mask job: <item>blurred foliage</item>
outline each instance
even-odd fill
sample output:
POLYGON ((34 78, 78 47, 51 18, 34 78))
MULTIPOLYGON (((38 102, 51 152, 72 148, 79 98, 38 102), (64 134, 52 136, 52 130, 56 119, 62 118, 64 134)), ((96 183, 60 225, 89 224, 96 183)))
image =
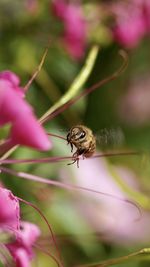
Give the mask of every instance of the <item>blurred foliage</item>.
MULTIPOLYGON (((0 0, 0 70, 8 69, 14 71, 20 76, 21 84, 25 85, 39 64, 43 51, 50 40, 49 52, 43 67, 27 94, 27 99, 34 108, 37 117, 42 116, 51 106, 55 104, 66 91, 79 73, 85 61, 87 55, 80 61, 75 61, 67 54, 58 37, 62 27, 52 15, 50 6, 51 1, 45 0, 41 1, 34 0, 30 1, 26 0, 0 0)), ((128 91, 128 87, 135 77, 142 77, 150 72, 150 40, 147 38, 140 43, 138 47, 129 52, 129 65, 125 72, 114 81, 105 85, 80 101, 45 125, 47 132, 58 134, 65 136, 69 128, 73 125, 82 123, 91 128, 100 142, 98 149, 117 151, 137 150, 142 152, 137 156, 110 158, 111 164, 125 166, 137 173, 137 181, 142 192, 149 199, 150 185, 149 181, 150 173, 149 153, 150 145, 150 117, 143 123, 136 124, 137 117, 133 118, 132 123, 128 120, 130 114, 127 107, 127 118, 121 115, 120 103, 128 91)), ((126 255, 141 248, 141 244, 125 246, 120 246, 108 241, 103 241, 100 234, 95 233, 89 222, 76 209, 73 201, 72 191, 67 191, 56 187, 52 187, 2 174, 2 180, 6 186, 12 190, 14 194, 36 204, 46 216, 58 238, 60 248, 66 266, 73 266, 77 264, 91 263, 126 255)), ((101 39, 101 48, 93 70, 83 89, 88 88, 112 73, 119 67, 120 61, 118 54, 119 46, 108 38, 108 32, 102 35, 105 25, 99 28, 101 39)), ((63 169, 67 172, 73 181, 75 165, 69 168, 66 161, 61 163, 29 165, 25 164, 11 166, 18 171, 23 171, 51 179, 58 180, 63 169)), ((46 153, 39 152, 26 148, 19 147, 12 156, 12 158, 37 158, 49 156, 65 156, 70 155, 70 150, 65 141, 53 138, 53 149, 46 153)), ((43 236, 40 241, 43 246, 52 251, 54 250, 48 230, 38 214, 30 207, 22 204, 22 215, 24 220, 30 220, 38 224, 42 228, 43 236)), ((47 256, 39 252, 37 261, 44 267, 49 266, 55 266, 54 262, 47 256)), ((149 266, 149 262, 136 260, 128 263, 128 267, 140 267, 149 266)), ((85 11, 90 12, 89 1, 84 1, 85 11)), ((0 134, 3 138, 7 130, 4 126, 0 134)), ((97 39, 98 32, 93 33, 93 39, 97 39)), ((92 41, 88 43, 87 53, 91 46, 92 41)), ((102 1, 93 1, 98 5, 102 1)), ((140 196, 137 200, 140 205, 140 196)), ((120 267, 124 264, 116 264, 120 267)))

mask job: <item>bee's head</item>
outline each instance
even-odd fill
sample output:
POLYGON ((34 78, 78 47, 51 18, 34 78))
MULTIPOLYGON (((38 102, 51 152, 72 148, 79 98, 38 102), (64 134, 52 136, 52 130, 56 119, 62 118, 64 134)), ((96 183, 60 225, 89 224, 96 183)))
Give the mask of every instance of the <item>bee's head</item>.
POLYGON ((72 127, 69 132, 67 136, 67 141, 69 142, 80 141, 84 139, 86 135, 86 131, 81 127, 83 126, 74 126, 76 127, 72 127))

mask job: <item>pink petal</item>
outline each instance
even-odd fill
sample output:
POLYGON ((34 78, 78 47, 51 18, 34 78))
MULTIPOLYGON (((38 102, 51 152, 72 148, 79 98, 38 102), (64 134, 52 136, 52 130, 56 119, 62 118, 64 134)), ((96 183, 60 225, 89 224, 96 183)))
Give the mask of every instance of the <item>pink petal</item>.
POLYGON ((30 263, 34 255, 32 251, 32 247, 40 235, 40 229, 34 224, 26 222, 23 222, 22 221, 20 230, 17 232, 16 237, 16 241, 10 244, 7 244, 7 247, 12 255, 16 261, 17 267, 26 267, 30 266, 30 263))
POLYGON ((28 248, 33 246, 35 242, 40 235, 41 232, 40 231, 39 227, 36 225, 28 222, 22 221, 21 224, 21 229, 18 234, 18 242, 23 246, 28 248))
POLYGON ((27 251, 22 248, 18 248, 20 249, 16 249, 16 250, 13 254, 13 256, 16 262, 16 267, 31 267, 30 261, 31 261, 29 257, 27 251))
POLYGON ((2 79, 1 81, 0 79, 0 112, 1 116, 0 117, 0 125, 2 125, 9 122, 14 122, 12 121, 16 120, 18 115, 21 115, 21 113, 29 113, 33 110, 32 109, 20 96, 16 91, 12 90, 12 86, 11 86, 10 82, 2 79))
POLYGON ((19 77, 14 73, 8 70, 0 72, 0 81, 3 80, 10 82, 12 89, 16 91, 16 93, 17 91, 19 95, 23 97, 24 95, 24 93, 23 88, 19 87, 20 81, 19 77))
POLYGON ((11 191, 4 188, 0 187, 0 226, 1 228, 18 230, 20 226, 20 221, 19 223, 20 217, 20 213, 19 202, 17 198, 13 195, 11 191))
POLYGON ((14 144, 19 144, 29 146, 37 149, 44 150, 50 149, 52 145, 42 127, 36 119, 30 106, 20 95, 15 89, 14 91, 10 82, 4 79, 0 79, 0 84, 0 125, 3 125, 7 123, 12 123, 11 137, 14 144))
POLYGON ((132 48, 138 45, 138 44, 143 37, 145 33, 145 26, 143 25, 143 21, 137 18, 138 19, 134 20, 129 18, 125 22, 117 26, 114 30, 114 38, 117 40, 126 47, 131 48, 132 48))
POLYGON ((17 86, 20 84, 20 80, 18 76, 14 73, 8 70, 0 72, 0 80, 3 79, 4 79, 12 83, 12 85, 17 86))
POLYGON ((29 114, 21 114, 12 125, 11 133, 11 137, 14 143, 23 145, 31 147, 42 150, 47 150, 51 148, 52 146, 46 134, 43 129, 37 121, 32 113, 27 113, 29 114))
POLYGON ((60 18, 64 18, 64 16, 66 11, 67 3, 66 5, 65 1, 61 0, 55 0, 54 2, 53 0, 52 6, 52 10, 55 16, 59 17, 60 18))
POLYGON ((69 4, 65 1, 60 0, 62 1, 55 0, 53 3, 52 7, 54 11, 54 14, 59 18, 60 18, 64 25, 64 29, 63 40, 66 48, 71 56, 75 59, 79 59, 84 55, 86 43, 86 25, 85 21, 80 5, 76 3, 77 4, 69 4))
MULTIPOLYGON (((96 232, 100 232, 101 236, 104 240, 109 241, 120 244, 129 246, 129 244, 145 244, 150 242, 150 212, 142 210, 142 216, 138 221, 134 221, 139 217, 138 211, 135 206, 117 199, 113 198, 104 195, 93 193, 86 192, 81 192, 77 194, 75 193, 73 197, 74 204, 80 212, 80 214, 86 218, 86 222, 91 225, 96 232), (85 195, 85 202, 80 200, 80 196, 79 194, 85 195)), ((80 160, 79 168, 74 168, 74 176, 76 180, 76 184, 85 188, 88 188, 110 194, 122 199, 129 199, 125 192, 124 193, 115 180, 110 171, 110 167, 106 161, 102 159, 86 160, 80 160)), ((113 170, 128 186, 138 191, 138 180, 135 176, 130 170, 123 168, 117 168, 113 170)), ((61 173, 62 178, 66 182, 71 179, 72 173, 68 176, 68 168, 66 172, 61 173)))
POLYGON ((133 1, 125 2, 120 2, 116 3, 112 6, 112 10, 114 13, 116 20, 116 24, 113 30, 114 36, 115 39, 119 42, 126 47, 131 48, 137 46, 141 39, 142 39, 146 32, 146 28, 145 19, 143 16, 143 9, 142 5, 145 2, 132 0, 133 1))

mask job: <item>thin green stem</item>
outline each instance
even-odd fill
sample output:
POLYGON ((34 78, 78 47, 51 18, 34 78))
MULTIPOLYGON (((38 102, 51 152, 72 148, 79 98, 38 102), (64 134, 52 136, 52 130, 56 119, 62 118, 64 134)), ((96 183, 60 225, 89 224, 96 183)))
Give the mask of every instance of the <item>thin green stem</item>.
POLYGON ((142 249, 136 252, 131 253, 125 256, 120 257, 108 260, 100 262, 101 263, 88 264, 75 266, 78 267, 105 267, 114 265, 124 262, 131 260, 139 259, 139 255, 140 256, 142 261, 143 259, 143 255, 144 257, 146 256, 150 256, 150 248, 146 248, 142 249))
POLYGON ((68 90, 67 91, 49 110, 41 117, 39 121, 42 122, 52 113, 59 108, 65 104, 78 94, 84 84, 88 78, 91 73, 99 50, 98 46, 93 46, 89 53, 89 54, 86 60, 85 64, 79 74, 75 79, 68 90))

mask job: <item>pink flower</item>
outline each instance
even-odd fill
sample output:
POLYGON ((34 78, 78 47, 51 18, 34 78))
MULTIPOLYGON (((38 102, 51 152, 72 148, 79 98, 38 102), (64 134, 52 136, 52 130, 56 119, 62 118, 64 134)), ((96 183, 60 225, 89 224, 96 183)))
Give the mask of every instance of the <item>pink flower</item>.
POLYGON ((10 136, 13 144, 19 144, 29 146, 38 149, 42 150, 46 150, 50 148, 51 144, 44 130, 40 125, 36 119, 31 107, 23 98, 24 93, 21 87, 19 87, 20 80, 15 74, 9 71, 5 71, 0 73, 0 125, 4 126, 3 125, 10 122, 12 126, 10 136))
POLYGON ((143 9, 143 16, 145 20, 145 23, 147 27, 147 32, 150 33, 150 1, 149 0, 145 0, 145 3, 143 9))
POLYGON ((114 37, 117 41, 123 45, 128 48, 132 48, 136 46, 137 46, 140 41, 144 36, 146 32, 146 29, 145 20, 143 16, 143 11, 140 4, 138 3, 139 1, 132 0, 132 1, 123 1, 114 4, 112 10, 115 16, 116 20, 116 24, 113 30, 114 37))
POLYGON ((14 90, 20 94, 20 96, 24 97, 24 93, 23 88, 22 88, 19 86, 20 82, 20 80, 18 76, 14 73, 8 70, 1 72, 0 73, 0 80, 3 79, 11 83, 11 86, 13 89, 14 90))
POLYGON ((19 230, 16 236, 16 241, 7 245, 7 247, 14 258, 16 262, 16 266, 19 267, 30 267, 30 262, 32 259, 34 255, 32 249, 33 246, 37 239, 40 235, 40 231, 38 227, 35 225, 31 223, 26 222, 22 222, 21 224, 20 231, 19 230))
POLYGON ((20 221, 19 223, 20 217, 20 213, 19 202, 17 198, 13 195, 11 191, 6 189, 2 187, 0 187, 0 228, 3 229, 18 230, 20 226, 20 221))
POLYGON ((75 59, 79 59, 83 56, 85 51, 86 33, 86 26, 84 18, 81 9, 80 5, 76 3, 77 4, 71 4, 73 3, 68 4, 63 0, 54 0, 53 3, 52 7, 55 15, 59 18, 60 18, 64 25, 64 30, 63 41, 65 45, 66 48, 71 56, 75 59))
MULTIPOLYGON (((104 194, 93 193, 85 191, 75 191, 73 198, 74 207, 76 207, 81 215, 86 221, 88 225, 92 226, 94 230, 100 234, 102 239, 123 245, 127 245, 135 243, 145 244, 150 242, 150 212, 142 210, 142 216, 137 222, 136 220, 139 215, 137 208, 129 203, 119 200, 119 198, 124 199, 128 199, 128 196, 123 192, 114 179, 111 174, 109 170, 109 166, 105 160, 93 159, 86 159, 80 161, 79 168, 74 167, 73 181, 76 181, 75 184, 82 187, 87 188, 116 196, 116 198, 111 198, 104 194)), ((131 188, 138 191, 138 184, 136 178, 132 172, 124 168, 116 168, 115 170, 116 174, 120 176, 127 185, 131 188)), ((72 174, 69 176, 68 170, 61 173, 61 178, 66 182, 70 181, 72 174)))
POLYGON ((111 6, 111 10, 113 13, 115 17, 116 22, 114 28, 113 26, 113 31, 114 37, 117 41, 123 45, 128 48, 132 48, 138 45, 142 38, 146 35, 150 33, 150 1, 148 0, 133 0, 129 1, 122 1, 115 3, 111 6))
POLYGON ((149 125, 150 117, 150 89, 149 91, 150 85, 150 79, 149 74, 147 75, 148 74, 139 76, 134 79, 132 79, 127 89, 123 95, 119 98, 118 103, 118 113, 123 122, 127 123, 128 125, 137 126, 142 126, 149 125))
POLYGON ((30 262, 34 255, 33 254, 32 248, 33 246, 40 234, 40 232, 39 228, 35 225, 31 223, 25 222, 20 222, 20 210, 18 198, 13 195, 11 191, 6 189, 2 187, 0 187, 0 231, 8 234, 8 242, 6 239, 6 244, 5 242, 6 247, 14 258, 17 267, 30 267, 30 262), (11 237, 13 241, 10 241, 9 237, 11 237))

